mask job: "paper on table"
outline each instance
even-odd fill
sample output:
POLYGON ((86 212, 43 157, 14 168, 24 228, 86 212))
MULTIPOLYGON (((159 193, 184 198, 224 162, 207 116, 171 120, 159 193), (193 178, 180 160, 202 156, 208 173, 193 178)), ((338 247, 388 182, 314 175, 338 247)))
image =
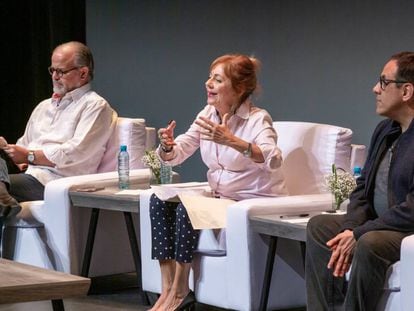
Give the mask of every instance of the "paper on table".
POLYGON ((201 195, 189 195, 186 193, 180 193, 179 197, 181 201, 185 207, 190 218, 191 223, 194 229, 207 229, 226 228, 226 223, 227 207, 235 202, 235 201, 227 199, 223 199, 200 196, 201 195))
POLYGON ((148 190, 142 189, 126 189, 115 193, 117 195, 139 195, 148 190))
POLYGON ((296 218, 284 219, 280 219, 284 222, 293 223, 291 224, 300 223, 307 223, 309 221, 310 217, 304 217, 302 218, 296 218))
POLYGON ((178 199, 178 195, 181 193, 191 194, 196 195, 211 196, 211 190, 207 182, 189 182, 187 183, 166 184, 160 185, 151 185, 151 188, 157 196, 157 197, 163 201, 175 199, 178 199))

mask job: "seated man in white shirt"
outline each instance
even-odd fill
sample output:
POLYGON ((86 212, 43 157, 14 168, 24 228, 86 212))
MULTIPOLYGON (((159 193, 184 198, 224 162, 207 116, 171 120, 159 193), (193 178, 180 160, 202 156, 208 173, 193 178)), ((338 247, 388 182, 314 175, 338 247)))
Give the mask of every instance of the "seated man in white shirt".
POLYGON ((94 63, 90 49, 85 45, 79 42, 67 42, 56 47, 51 57, 51 65, 48 69, 51 75, 53 84, 53 96, 37 105, 30 117, 23 135, 15 144, 8 144, 1 136, 0 148, 4 150, 4 154, 20 167, 26 169, 24 173, 9 174, 7 168, 6 161, 0 158, 0 218, 10 217, 18 213, 21 208, 17 202, 43 199, 45 183, 61 177, 76 175, 95 173, 106 148, 106 144, 111 135, 116 123, 117 115, 106 100, 91 90, 90 82, 93 78, 94 63))

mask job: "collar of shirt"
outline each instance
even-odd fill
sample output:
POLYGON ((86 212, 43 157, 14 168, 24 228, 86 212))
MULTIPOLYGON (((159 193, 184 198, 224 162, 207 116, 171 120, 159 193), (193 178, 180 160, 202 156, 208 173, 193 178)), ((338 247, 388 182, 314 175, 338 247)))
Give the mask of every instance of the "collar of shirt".
POLYGON ((244 119, 248 119, 250 115, 250 109, 252 104, 250 101, 246 100, 246 101, 242 103, 236 111, 235 114, 236 115, 241 118, 244 119))
POLYGON ((64 102, 68 102, 69 103, 73 101, 79 100, 85 93, 91 90, 91 86, 90 83, 88 83, 72 91, 66 93, 63 97, 55 96, 55 94, 52 95, 52 103, 57 106, 61 106, 64 102))
MULTIPOLYGON (((230 122, 235 122, 230 120, 232 120, 234 115, 244 120, 248 120, 250 115, 250 108, 252 107, 252 103, 250 101, 246 100, 246 101, 242 103, 236 111, 235 114, 230 116, 231 117, 227 120, 230 122)), ((212 119, 214 122, 221 123, 221 119, 219 115, 219 112, 214 108, 209 108, 215 110, 211 110, 211 114, 213 115, 213 119, 212 119)))

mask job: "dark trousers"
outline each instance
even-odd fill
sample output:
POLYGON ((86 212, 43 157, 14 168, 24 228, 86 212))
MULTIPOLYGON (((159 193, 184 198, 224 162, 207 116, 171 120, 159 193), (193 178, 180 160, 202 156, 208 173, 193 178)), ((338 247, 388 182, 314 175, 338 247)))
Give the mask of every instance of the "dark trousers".
POLYGON ((11 160, 1 148, 2 154, 0 151, 0 182, 4 182, 8 190, 9 194, 13 197, 19 202, 37 200, 43 200, 44 196, 44 185, 39 182, 36 178, 28 174, 22 172, 14 174, 10 172, 10 168, 11 164, 9 163, 11 160))
POLYGON ((332 272, 326 268, 331 255, 330 249, 326 246, 326 242, 337 235, 340 227, 344 220, 344 216, 336 215, 320 215, 312 218, 309 223, 307 229, 306 271, 307 311, 339 310, 356 311, 374 311, 381 295, 388 267, 400 259, 401 239, 413 233, 405 233, 393 231, 372 231, 365 234, 358 239, 354 252, 349 282, 342 278, 333 277, 332 272), (340 310, 334 308, 343 306, 340 310))
POLYGON ((39 200, 44 200, 44 185, 39 182, 36 178, 31 175, 23 173, 18 174, 13 174, 9 175, 10 181, 10 187, 9 192, 11 196, 15 198, 19 202, 39 200))

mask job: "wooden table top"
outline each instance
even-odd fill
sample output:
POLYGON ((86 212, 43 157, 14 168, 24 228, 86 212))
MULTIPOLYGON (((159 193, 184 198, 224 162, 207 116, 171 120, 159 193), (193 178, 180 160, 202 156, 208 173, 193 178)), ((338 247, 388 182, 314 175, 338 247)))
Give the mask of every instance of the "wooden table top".
MULTIPOLYGON (((306 241, 306 230, 307 224, 310 218, 325 212, 319 211, 315 211, 311 212, 307 212, 294 214, 290 215, 283 214, 274 214, 260 215, 250 216, 249 218, 252 229, 256 232, 263 234, 280 237, 301 241, 306 241)), ((330 215, 342 215, 345 213, 343 211, 338 212, 330 215)))
MULTIPOLYGON (((79 185, 71 188, 69 192, 69 196, 73 205, 77 207, 95 208, 118 211, 131 212, 138 213, 139 209, 139 194, 129 195, 116 195, 117 192, 122 191, 115 185, 106 186, 101 190, 88 192, 83 190, 89 186, 87 185, 79 185)), ((149 188, 149 184, 144 184, 140 185, 134 185, 134 189, 145 189, 149 188)))
POLYGON ((0 304, 19 302, 23 302, 43 300, 52 300, 78 296, 87 294, 90 286, 90 279, 60 272, 41 268, 4 259, 0 258, 0 304))
POLYGON ((291 239, 299 241, 306 241, 306 231, 307 223, 311 215, 308 212, 303 214, 293 215, 287 216, 278 214, 249 216, 251 226, 254 231, 263 234, 280 237, 291 239))

